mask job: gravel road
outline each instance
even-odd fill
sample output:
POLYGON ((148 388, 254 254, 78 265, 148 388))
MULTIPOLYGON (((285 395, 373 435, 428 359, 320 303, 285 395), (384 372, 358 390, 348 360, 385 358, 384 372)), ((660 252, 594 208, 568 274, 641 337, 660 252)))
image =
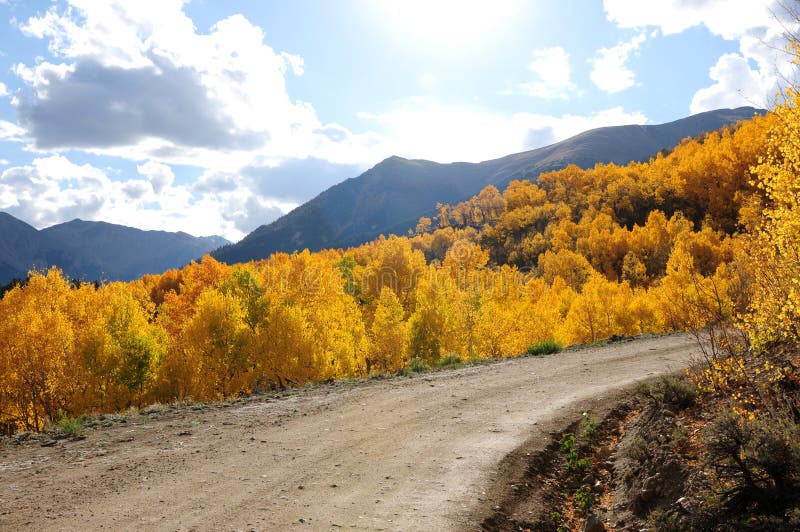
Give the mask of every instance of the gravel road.
POLYGON ((492 503, 487 493, 502 458, 521 445, 544 446, 563 421, 579 415, 581 409, 598 407, 613 391, 658 374, 679 371, 698 350, 691 336, 669 335, 538 357, 511 359, 491 364, 389 379, 319 385, 268 398, 192 408, 151 409, 110 427, 87 430, 82 441, 61 440, 47 448, 32 439, 20 445, 0 444, 0 530, 444 530, 474 529, 475 508, 492 503))

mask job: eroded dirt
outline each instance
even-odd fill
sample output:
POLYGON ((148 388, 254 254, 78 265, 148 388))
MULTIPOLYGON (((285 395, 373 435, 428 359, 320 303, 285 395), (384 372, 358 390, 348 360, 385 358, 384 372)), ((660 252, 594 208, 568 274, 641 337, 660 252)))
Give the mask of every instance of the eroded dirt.
POLYGON ((478 509, 491 507, 500 464, 511 451, 547 446, 551 435, 582 410, 608 404, 610 393, 637 381, 683 368, 696 350, 693 338, 684 335, 672 335, 562 353, 548 357, 511 359, 493 364, 387 380, 321 385, 293 392, 278 399, 267 398, 230 405, 216 405, 200 410, 185 408, 129 418, 127 423, 85 432, 85 440, 62 440, 47 448, 34 441, 0 447, 0 530, 66 530, 342 530, 466 530, 479 528, 478 509))

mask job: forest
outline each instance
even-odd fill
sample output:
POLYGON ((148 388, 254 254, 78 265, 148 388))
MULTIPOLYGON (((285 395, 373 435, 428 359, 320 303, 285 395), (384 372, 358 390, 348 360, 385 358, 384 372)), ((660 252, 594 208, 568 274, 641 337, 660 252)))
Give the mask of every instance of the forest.
MULTIPOLYGON (((437 216, 422 219, 411 234, 378 239, 352 249, 276 254, 265 260, 229 266, 206 256, 199 262, 127 283, 73 283, 57 269, 31 273, 27 282, 9 289, 0 302, 0 431, 37 430, 58 419, 181 400, 206 401, 314 382, 399 372, 413 364, 432 365, 447 356, 463 360, 518 356, 537 343, 590 344, 614 335, 708 330, 719 349, 698 383, 719 388, 738 379, 751 359, 776 382, 792 378, 788 357, 777 362, 761 354, 780 346, 797 346, 800 320, 800 95, 790 90, 771 112, 701 138, 688 139, 648 161, 621 166, 605 163, 586 170, 574 166, 541 175, 536 182, 517 180, 502 191, 490 186, 462 204, 437 206, 437 216)), ((736 404, 742 415, 751 415, 760 407, 749 395, 736 404)))

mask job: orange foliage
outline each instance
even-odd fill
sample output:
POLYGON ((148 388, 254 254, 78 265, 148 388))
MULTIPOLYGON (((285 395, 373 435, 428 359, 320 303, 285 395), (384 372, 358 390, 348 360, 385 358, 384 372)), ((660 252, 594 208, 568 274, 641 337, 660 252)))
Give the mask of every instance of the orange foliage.
MULTIPOLYGON (((765 208, 771 225, 787 236, 769 241, 766 228, 759 232, 763 262, 797 251, 796 152, 772 153, 759 164, 759 154, 765 153, 768 133, 796 139, 769 115, 705 137, 684 141, 671 152, 644 163, 598 165, 585 171, 575 166, 541 175, 537 183, 513 180, 501 194, 494 186, 455 206, 439 205, 437 217, 421 219, 413 236, 382 238, 346 251, 279 253, 264 261, 228 266, 208 257, 182 268, 132 282, 71 287, 58 270, 33 274, 26 286, 14 288, 0 301, 0 430, 41 429, 47 420, 181 398, 208 401, 250 392, 272 383, 276 387, 400 370, 414 357, 433 363, 450 354, 465 359, 519 355, 530 345, 554 338, 564 343, 593 342, 609 336, 702 327, 713 320, 727 319, 746 305, 746 267, 733 264, 747 246, 733 239, 740 225, 754 226, 765 208), (751 183, 750 166, 755 166, 760 180, 751 183)), ((796 288, 787 279, 787 298, 759 301, 760 309, 775 309, 786 323, 785 334, 796 334, 796 288)), ((752 319, 754 332, 762 323, 752 319)))

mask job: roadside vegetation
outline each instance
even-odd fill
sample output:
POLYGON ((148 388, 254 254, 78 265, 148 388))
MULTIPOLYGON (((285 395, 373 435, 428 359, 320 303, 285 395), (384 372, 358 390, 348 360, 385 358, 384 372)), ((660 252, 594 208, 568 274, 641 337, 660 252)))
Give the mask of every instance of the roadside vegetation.
MULTIPOLYGON (((735 230, 723 240, 732 252, 709 276, 697 254, 685 257, 686 263, 673 262, 674 248, 664 277, 657 286, 664 286, 670 275, 675 274, 682 289, 671 292, 675 307, 698 340, 699 359, 681 376, 666 377, 642 387, 636 398, 602 423, 603 438, 595 445, 575 431, 564 433, 558 441, 561 456, 555 461, 553 446, 530 463, 549 463, 523 500, 548 501, 547 515, 536 515, 526 522, 509 519, 506 507, 486 520, 499 530, 602 530, 606 529, 676 531, 791 531, 800 529, 800 287, 800 93, 792 87, 783 94, 784 101, 773 109, 766 135, 768 140, 746 172, 752 192, 719 196, 739 203, 735 230)), ((800 48, 796 42, 790 50, 800 60, 800 48)), ((519 516, 520 497, 512 501, 519 516)))

